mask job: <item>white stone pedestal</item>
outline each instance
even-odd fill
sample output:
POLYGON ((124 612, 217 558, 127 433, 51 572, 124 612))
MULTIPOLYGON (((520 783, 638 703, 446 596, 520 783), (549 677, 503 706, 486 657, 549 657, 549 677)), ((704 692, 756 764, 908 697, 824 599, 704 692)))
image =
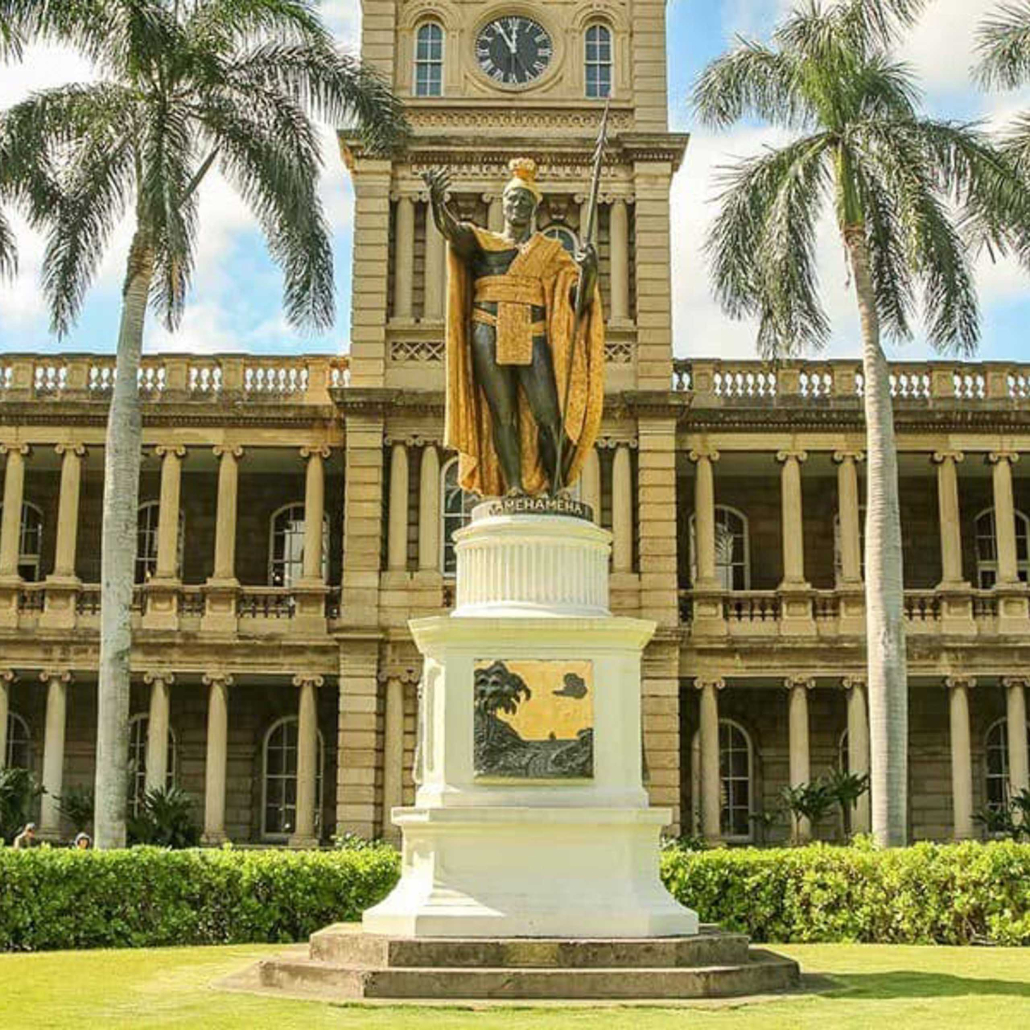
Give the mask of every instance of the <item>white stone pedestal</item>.
POLYGON ((458 558, 458 606, 452 616, 412 620, 411 630, 424 659, 416 778, 419 784, 414 807, 393 809, 393 819, 404 835, 402 880, 386 900, 363 914, 367 933, 406 937, 498 937, 633 938, 697 934, 697 915, 673 901, 658 876, 660 828, 672 818, 668 809, 649 808, 641 767, 640 662, 655 625, 649 621, 612 617, 607 606, 610 534, 584 519, 552 514, 497 514, 498 503, 476 510, 472 524, 455 535, 458 558), (592 692, 592 774, 563 779, 476 775, 475 672, 487 662, 505 662, 522 669, 567 661, 589 670, 592 692))

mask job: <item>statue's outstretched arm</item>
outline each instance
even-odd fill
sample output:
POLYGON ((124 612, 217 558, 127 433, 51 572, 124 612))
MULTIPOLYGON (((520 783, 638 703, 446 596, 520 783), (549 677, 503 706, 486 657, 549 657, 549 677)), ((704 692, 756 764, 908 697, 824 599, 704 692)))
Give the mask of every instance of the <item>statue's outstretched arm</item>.
MULTIPOLYGON (((580 303, 579 315, 585 314, 593 303, 595 287, 598 279, 598 257, 596 249, 592 243, 588 242, 577 249, 573 255, 573 259, 580 269, 582 284, 582 289, 579 293, 580 303)), ((576 304, 578 285, 572 288, 570 297, 572 305, 576 304)))
POLYGON ((450 186, 450 173, 445 169, 433 169, 423 173, 423 178, 429 189, 432 212, 435 224, 440 232, 451 244, 460 256, 467 258, 473 256, 479 247, 475 234, 470 226, 458 218, 451 208, 446 198, 446 193, 450 186))

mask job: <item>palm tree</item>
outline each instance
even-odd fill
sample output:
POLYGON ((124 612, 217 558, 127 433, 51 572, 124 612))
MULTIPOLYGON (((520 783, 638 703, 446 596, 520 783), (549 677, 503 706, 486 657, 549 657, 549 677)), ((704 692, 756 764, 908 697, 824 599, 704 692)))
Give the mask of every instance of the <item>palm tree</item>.
POLYGON ((141 418, 137 382, 145 318, 151 305, 171 330, 178 326, 192 275, 198 232, 197 187, 216 167, 254 212, 284 278, 284 306, 291 323, 325 329, 334 319, 333 261, 328 227, 316 189, 322 157, 312 116, 333 124, 357 123, 372 148, 392 145, 406 130, 401 106, 377 75, 337 50, 313 0, 4 0, 13 9, 26 38, 70 43, 95 63, 101 81, 42 91, 0 116, 0 136, 14 167, 26 170, 6 192, 25 205, 33 222, 49 226, 42 278, 54 331, 63 336, 74 323, 115 227, 128 215, 135 229, 127 260, 115 377, 106 438, 102 556, 102 591, 96 783, 96 841, 99 848, 124 846, 128 741, 130 629, 141 440, 141 418), (49 184, 59 186, 60 201, 47 212, 49 184))
MULTIPOLYGON (((978 32, 978 49, 980 61, 976 70, 976 78, 984 88, 1016 89, 1030 82, 1030 0, 1000 5, 982 22, 978 32)), ((1007 131, 1002 141, 1002 149, 1025 169, 1030 168, 1030 111, 1017 117, 1007 131)))
POLYGON ((820 300, 815 259, 816 229, 822 213, 830 203, 848 262, 860 315, 868 460, 865 573, 873 831, 883 845, 902 845, 906 839, 908 710, 898 479, 889 371, 881 344, 881 331, 896 339, 911 338, 911 321, 921 300, 931 343, 941 351, 972 352, 978 340, 979 312, 970 266, 978 242, 1025 251, 1030 198, 1015 172, 976 128, 928 119, 919 111, 919 94, 910 70, 891 56, 889 49, 925 5, 920 0, 847 0, 829 5, 808 0, 777 26, 770 46, 746 40, 708 66, 695 84, 694 103, 704 123, 724 128, 749 115, 789 131, 792 141, 732 166, 724 175, 719 211, 706 241, 717 296, 728 315, 759 318, 757 345, 763 357, 779 359, 824 346, 831 328, 820 300))

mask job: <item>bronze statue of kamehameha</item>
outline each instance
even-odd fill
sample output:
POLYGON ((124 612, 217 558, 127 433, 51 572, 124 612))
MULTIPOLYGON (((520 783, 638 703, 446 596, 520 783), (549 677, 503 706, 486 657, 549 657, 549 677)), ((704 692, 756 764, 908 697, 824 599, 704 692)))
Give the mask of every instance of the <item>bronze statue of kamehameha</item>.
POLYGON ((446 444, 459 452, 461 487, 484 496, 553 494, 573 484, 597 437, 603 405, 604 322, 597 284, 597 252, 588 239, 570 256, 559 241, 534 231, 534 217, 542 195, 535 180, 536 162, 522 157, 509 163, 512 175, 503 192, 504 229, 499 234, 461 220, 445 198, 451 180, 445 169, 425 172, 435 223, 448 242, 447 375, 446 444))

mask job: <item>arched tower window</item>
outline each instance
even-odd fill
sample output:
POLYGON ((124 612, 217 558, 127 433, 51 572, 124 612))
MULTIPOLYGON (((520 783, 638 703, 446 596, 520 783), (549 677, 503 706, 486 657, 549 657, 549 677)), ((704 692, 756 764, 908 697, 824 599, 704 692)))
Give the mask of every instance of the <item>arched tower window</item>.
MULTIPOLYGON (((749 529, 747 517, 739 510, 718 504, 715 508, 715 536, 716 578, 723 590, 750 590, 750 568, 749 529)), ((692 583, 697 581, 697 564, 695 516, 691 514, 689 521, 689 551, 692 583)))
POLYGON ((5 762, 5 767, 27 769, 31 768, 31 738, 27 721, 22 716, 10 711, 7 718, 7 736, 5 762))
POLYGON ((610 95, 612 84, 612 44, 611 31, 605 24, 595 23, 587 27, 585 35, 585 77, 587 98, 605 98, 610 95))
MULTIPOLYGON (((720 835, 724 840, 734 842, 750 842, 753 838, 752 811, 754 791, 754 766, 752 740, 744 727, 731 719, 719 719, 720 811, 720 835)), ((700 762, 700 733, 695 731, 691 746, 694 822, 694 826, 700 826, 701 787, 700 762)))
POLYGON ((444 41, 444 32, 441 25, 431 20, 420 25, 416 33, 414 92, 418 97, 434 97, 442 95, 444 41))
MULTIPOLYGON (((1002 811, 1009 803, 1010 791, 1007 719, 1003 718, 998 720, 989 727, 985 740, 985 795, 988 808, 1002 811)), ((1030 745, 1030 722, 1027 726, 1028 747, 1030 745)))
MULTIPOLYGON (((271 520, 268 583, 272 586, 291 588, 303 575, 303 553, 305 529, 304 503, 294 503, 282 507, 274 513, 271 520)), ((327 577, 329 548, 329 514, 323 514, 321 574, 324 581, 327 577)))
MULTIPOLYGON (((995 508, 989 508, 979 514, 975 520, 977 567, 977 578, 979 589, 989 589, 994 586, 997 580, 998 566, 996 542, 995 508)), ((1030 577, 1030 521, 1025 514, 1017 510, 1015 514, 1015 524, 1018 579, 1026 583, 1030 577)))
MULTIPOLYGON (((128 806, 129 816, 138 817, 146 789, 146 758, 149 716, 141 713, 132 717, 130 721, 129 748, 129 789, 128 806)), ((177 748, 175 734, 169 726, 168 739, 168 763, 166 781, 166 787, 171 787, 175 781, 177 766, 177 748)))
POLYGON ((837 751, 837 767, 840 772, 844 774, 849 774, 850 770, 849 753, 849 732, 846 727, 840 734, 838 738, 837 751))
POLYGON ((477 501, 475 495, 467 492, 460 487, 458 480, 459 469, 458 458, 454 457, 446 463, 441 472, 441 570, 444 575, 454 575, 456 571, 456 553, 454 547, 454 533, 470 522, 472 509, 477 501))
MULTIPOLYGON (((135 565, 135 583, 140 584, 145 583, 156 573, 158 556, 158 531, 160 515, 160 501, 150 501, 139 505, 137 519, 137 549, 135 565)), ((181 575, 184 547, 185 528, 183 512, 180 508, 178 521, 177 544, 177 573, 181 575)))
MULTIPOLYGON (((295 715, 280 719, 272 725, 265 735, 263 747, 262 796, 262 837, 271 840, 285 840, 296 828, 298 719, 295 715)), ((319 730, 318 737, 316 769, 316 793, 315 827, 317 836, 320 829, 323 800, 323 777, 324 747, 322 735, 319 730)))
MULTIPOLYGON (((41 578, 40 562, 42 546, 43 524, 43 514, 41 508, 25 500, 22 505, 19 535, 18 566, 18 574, 25 582, 38 582, 41 578)), ((0 503, 0 517, 2 517, 3 505, 0 503)))

